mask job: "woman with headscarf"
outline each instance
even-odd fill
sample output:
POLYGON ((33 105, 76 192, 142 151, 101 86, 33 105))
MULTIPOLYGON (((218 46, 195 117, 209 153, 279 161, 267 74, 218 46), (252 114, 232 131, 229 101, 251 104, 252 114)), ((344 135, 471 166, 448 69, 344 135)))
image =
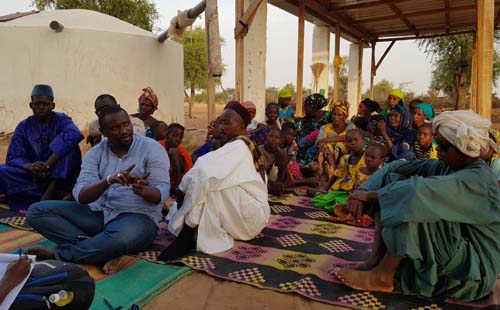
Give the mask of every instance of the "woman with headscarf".
POLYGON ((283 122, 293 122, 295 115, 294 116, 295 111, 293 109, 290 105, 292 97, 292 91, 288 88, 283 88, 278 94, 279 116, 280 121, 283 122))
POLYGON ((359 104, 358 107, 358 111, 357 115, 352 116, 351 120, 356 126, 359 129, 366 131, 368 130, 368 126, 371 120, 371 116, 377 113, 381 113, 381 108, 377 101, 374 101, 368 98, 364 98, 359 104))
POLYGON ((158 120, 151 116, 158 108, 158 98, 150 86, 145 88, 143 88, 143 92, 138 99, 139 106, 138 113, 133 114, 130 116, 140 118, 144 123, 145 128, 147 137, 154 138, 151 128, 152 124, 158 120))
POLYGON ((411 127, 412 123, 412 117, 408 110, 405 109, 398 105, 397 105, 390 109, 390 112, 386 121, 387 125, 381 128, 382 133, 385 138, 386 145, 389 153, 388 159, 390 161, 402 159, 407 160, 413 160, 417 158, 412 150, 417 138, 417 131, 411 127))
POLYGON ((425 123, 428 122, 434 118, 436 114, 432 104, 428 103, 420 103, 415 106, 415 112, 413 116, 413 126, 417 129, 425 123))
POLYGON ((400 292, 404 294, 455 299, 468 302, 489 296, 500 271, 500 189, 492 173, 480 156, 492 148, 498 153, 499 147, 488 137, 488 128, 492 123, 471 111, 449 111, 435 117, 432 127, 437 134, 439 160, 399 161, 385 165, 348 198, 348 209, 351 214, 359 218, 365 207, 371 206, 378 216, 380 227, 376 232, 373 254, 364 265, 365 271, 337 267, 337 276, 345 284, 355 289, 386 292, 400 292))
POLYGON ((329 165, 336 165, 341 157, 347 153, 345 142, 347 131, 352 128, 352 122, 348 121, 347 120, 349 113, 349 107, 348 103, 344 101, 345 102, 337 102, 331 112, 331 122, 325 125, 321 126, 316 142, 318 149, 325 149, 328 153, 333 155, 333 162, 329 161, 329 165))
POLYGON ((304 103, 304 112, 305 116, 298 120, 296 124, 296 130, 297 134, 296 139, 299 144, 299 150, 297 154, 298 163, 302 165, 307 165, 312 161, 316 160, 317 156, 317 152, 309 153, 307 152, 315 143, 317 135, 312 135, 305 139, 308 141, 300 141, 305 137, 314 132, 319 133, 319 128, 323 125, 327 124, 330 120, 330 112, 321 110, 328 104, 328 100, 323 95, 316 93, 305 98, 304 103))
POLYGON ((400 89, 392 89, 389 93, 389 94, 386 101, 387 107, 381 112, 379 113, 385 118, 387 118, 391 109, 394 107, 399 106, 406 111, 406 107, 404 105, 404 92, 400 89))

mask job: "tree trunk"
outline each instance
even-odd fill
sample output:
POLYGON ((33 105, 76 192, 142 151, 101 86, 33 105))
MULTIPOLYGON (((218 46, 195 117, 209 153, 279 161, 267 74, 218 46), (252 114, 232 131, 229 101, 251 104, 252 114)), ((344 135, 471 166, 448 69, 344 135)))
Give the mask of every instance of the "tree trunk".
POLYGON ((468 48, 463 46, 460 53, 460 67, 458 71, 457 92, 458 99, 457 101, 458 109, 466 109, 467 103, 467 71, 469 64, 468 57, 467 59, 468 52, 468 48))
POLYGON ((195 99, 195 90, 192 86, 190 89, 190 93, 189 108, 189 118, 192 118, 192 110, 194 105, 195 99))
POLYGON ((467 108, 467 74, 463 69, 459 76, 457 93, 458 97, 458 109, 462 110, 467 108))

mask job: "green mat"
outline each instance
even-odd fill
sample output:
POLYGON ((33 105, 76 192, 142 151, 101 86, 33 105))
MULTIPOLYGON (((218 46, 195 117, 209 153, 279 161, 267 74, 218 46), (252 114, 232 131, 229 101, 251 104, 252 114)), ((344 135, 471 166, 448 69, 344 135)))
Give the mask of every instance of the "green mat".
MULTIPOLYGON (((149 262, 139 258, 130 257, 126 268, 115 274, 108 276, 101 273, 99 268, 87 265, 83 266, 96 280, 96 290, 94 300, 90 309, 95 310, 109 309, 104 302, 105 297, 115 309, 120 306, 125 310, 130 308, 132 304, 136 304, 142 307, 158 295, 162 293, 168 288, 185 276, 190 274, 193 271, 187 267, 180 267, 149 262)), ((53 246, 55 245, 41 236, 31 231, 21 230, 6 225, 0 224, 0 246, 1 252, 6 252, 17 253, 18 248, 27 248, 34 245, 53 246)))
POLYGON ((95 297, 90 309, 95 310, 108 309, 104 302, 104 297, 115 307, 122 306, 128 310, 132 304, 136 304, 142 307, 175 283, 183 277, 191 273, 191 269, 184 267, 179 267, 167 265, 161 265, 143 260, 139 260, 129 267, 114 275, 106 279, 96 282, 96 288, 95 297))

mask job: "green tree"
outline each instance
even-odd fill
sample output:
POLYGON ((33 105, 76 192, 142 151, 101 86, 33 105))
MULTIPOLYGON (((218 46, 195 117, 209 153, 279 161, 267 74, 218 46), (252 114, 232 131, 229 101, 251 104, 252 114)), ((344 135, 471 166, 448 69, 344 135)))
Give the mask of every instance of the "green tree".
POLYGON ((205 30, 200 27, 186 30, 181 38, 175 40, 183 45, 184 53, 184 87, 190 91, 189 97, 186 93, 189 104, 189 110, 188 115, 190 119, 192 116, 192 110, 195 100, 195 91, 198 89, 206 89, 207 85, 207 72, 206 37, 205 30))
MULTIPOLYGON (((386 100, 389 93, 394 87, 393 83, 385 79, 382 79, 381 81, 373 85, 373 92, 374 96, 370 99, 377 101, 382 107, 386 100)), ((370 98, 370 90, 368 89, 362 94, 362 98, 370 98)))
MULTIPOLYGON (((432 73, 432 77, 430 87, 430 91, 441 91, 455 100, 455 109, 466 109, 471 80, 471 70, 473 43, 473 34, 459 34, 461 35, 445 36, 436 38, 420 40, 418 43, 419 47, 430 57, 434 67, 432 73)), ((495 48, 494 53, 493 78, 494 85, 500 73, 500 59, 498 53, 495 48)), ((495 40, 497 43, 500 39, 499 33, 495 33, 495 40)))
POLYGON ((59 9, 86 9, 100 12, 112 16, 149 31, 152 31, 154 23, 158 20, 158 15, 155 4, 149 0, 32 0, 33 5, 37 7, 38 10, 59 9))

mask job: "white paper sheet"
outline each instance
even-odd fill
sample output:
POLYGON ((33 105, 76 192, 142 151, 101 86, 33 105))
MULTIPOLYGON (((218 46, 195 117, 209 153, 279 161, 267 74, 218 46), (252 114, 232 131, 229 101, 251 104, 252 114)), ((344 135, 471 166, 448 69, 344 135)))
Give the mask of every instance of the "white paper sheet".
MULTIPOLYGON (((0 310, 8 310, 9 308, 24 285, 32 271, 35 264, 36 256, 32 255, 27 255, 32 261, 29 273, 23 281, 13 289, 9 293, 4 300, 0 305, 0 310)), ((0 279, 3 278, 6 272, 7 268, 10 263, 19 259, 19 254, 5 254, 1 253, 0 256, 0 279)))

